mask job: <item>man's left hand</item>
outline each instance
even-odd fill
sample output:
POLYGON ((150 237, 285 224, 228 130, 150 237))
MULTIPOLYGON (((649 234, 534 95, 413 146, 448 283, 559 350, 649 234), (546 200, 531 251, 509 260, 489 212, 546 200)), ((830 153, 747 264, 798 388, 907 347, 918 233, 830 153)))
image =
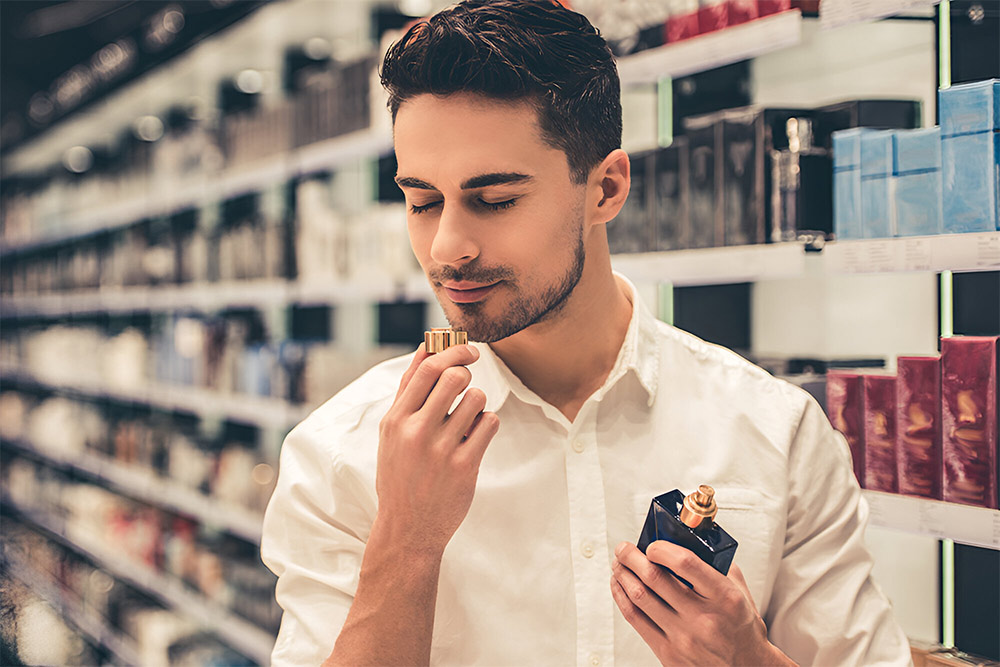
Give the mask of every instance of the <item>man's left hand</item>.
POLYGON ((723 665, 795 665, 792 661, 767 640, 765 625, 757 610, 738 566, 732 566, 728 577, 718 572, 687 549, 665 541, 656 541, 649 545, 645 555, 632 543, 621 543, 616 550, 611 585, 613 598, 626 619, 649 646, 662 664, 723 665), (691 584, 692 588, 685 586, 671 571, 691 584))

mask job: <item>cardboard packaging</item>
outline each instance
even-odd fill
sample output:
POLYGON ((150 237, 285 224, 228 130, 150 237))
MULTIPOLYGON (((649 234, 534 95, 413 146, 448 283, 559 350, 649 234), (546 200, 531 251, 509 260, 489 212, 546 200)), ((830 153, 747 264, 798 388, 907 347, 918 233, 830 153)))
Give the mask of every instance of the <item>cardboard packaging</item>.
POLYGON ((837 239, 844 240, 863 238, 861 200, 861 137, 870 130, 858 128, 835 132, 832 138, 834 166, 834 198, 833 202, 834 218, 834 233, 837 239))
POLYGON ((833 163, 829 150, 814 145, 811 119, 804 114, 786 118, 782 128, 773 128, 774 135, 769 153, 770 168, 765 167, 765 178, 770 174, 769 185, 764 187, 768 193, 768 239, 775 243, 797 240, 802 232, 819 232, 827 237, 833 234, 833 216, 832 211, 833 163), (779 149, 779 137, 784 147, 779 149))
POLYGON ((689 153, 687 137, 677 137, 671 145, 656 152, 653 179, 653 199, 652 212, 654 223, 654 244, 653 249, 659 251, 681 249, 689 247, 690 241, 689 198, 689 153))
POLYGON ((896 431, 898 493, 941 500, 941 365, 940 356, 929 357, 898 357, 897 362, 897 408, 896 431))
POLYGON ((729 24, 729 0, 699 0, 698 19, 698 28, 700 34, 717 31, 726 28, 729 24))
POLYGON ((670 43, 693 37, 699 34, 699 0, 669 0, 669 15, 663 27, 665 42, 670 43))
POLYGON ((850 449, 854 471, 860 485, 864 488, 865 440, 863 410, 863 400, 862 375, 854 372, 836 371, 827 373, 827 414, 834 428, 841 432, 846 439, 850 449))
POLYGON ((786 11, 792 8, 792 0, 758 0, 758 12, 760 17, 762 17, 786 11))
POLYGON ((764 143, 763 112, 758 109, 743 109, 726 112, 720 120, 721 130, 720 142, 717 146, 717 155, 721 160, 721 180, 716 183, 717 191, 721 199, 721 220, 716 220, 716 229, 722 228, 724 245, 739 245, 765 243, 764 203, 764 143))
POLYGON ((895 229, 898 236, 931 235, 944 232, 942 200, 941 153, 941 129, 936 127, 929 129, 898 131, 893 134, 893 160, 895 229))
POLYGON ((689 182, 690 189, 689 194, 690 248, 714 247, 723 244, 723 231, 716 228, 717 215, 716 210, 717 206, 721 207, 722 200, 717 195, 716 184, 721 178, 722 163, 717 157, 716 147, 721 143, 721 124, 717 123, 717 115, 710 115, 685 120, 685 131, 689 144, 690 163, 689 182))
POLYGON ((863 238, 886 238, 895 236, 892 195, 892 157, 893 131, 873 131, 862 135, 860 140, 861 176, 861 214, 863 238))
POLYGON ((903 129, 921 128, 921 106, 919 101, 911 100, 852 100, 829 105, 816 109, 814 115, 815 123, 814 132, 816 146, 830 148, 832 133, 854 128, 866 128, 874 130, 903 129))
POLYGON ((756 19, 760 16, 760 12, 758 0, 729 0, 729 6, 728 25, 736 25, 756 19))
POLYGON ((942 362, 942 416, 943 500, 998 509, 997 483, 998 479, 998 393, 997 389, 999 336, 975 337, 947 337, 941 340, 942 362))
POLYGON ((942 144, 943 213, 945 232, 982 232, 1000 229, 1000 141, 1000 80, 995 79, 956 86, 939 91, 942 144))
POLYGON ((864 488, 872 490, 893 493, 897 492, 896 433, 896 378, 892 376, 866 375, 863 380, 865 462, 864 479, 864 488))

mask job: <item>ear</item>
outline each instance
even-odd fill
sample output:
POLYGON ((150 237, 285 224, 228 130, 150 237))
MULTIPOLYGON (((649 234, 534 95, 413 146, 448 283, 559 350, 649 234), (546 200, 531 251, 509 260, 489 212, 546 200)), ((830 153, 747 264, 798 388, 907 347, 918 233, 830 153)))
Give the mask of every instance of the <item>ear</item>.
POLYGON ((615 149, 598 166, 593 169, 588 180, 588 204, 591 222, 595 224, 607 224, 619 213, 627 198, 630 188, 630 163, 627 153, 621 149, 615 149))

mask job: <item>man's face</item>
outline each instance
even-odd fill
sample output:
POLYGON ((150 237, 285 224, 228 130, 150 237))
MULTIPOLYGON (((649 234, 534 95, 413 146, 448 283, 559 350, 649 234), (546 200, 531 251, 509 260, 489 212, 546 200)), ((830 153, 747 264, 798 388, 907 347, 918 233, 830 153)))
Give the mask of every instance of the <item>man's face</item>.
POLYGON ((467 331, 471 340, 493 343, 558 314, 581 277, 584 264, 584 186, 573 183, 565 154, 542 141, 535 108, 527 103, 504 103, 464 93, 441 97, 425 94, 404 102, 396 114, 394 141, 398 165, 397 180, 407 199, 407 221, 412 247, 452 326, 467 331))

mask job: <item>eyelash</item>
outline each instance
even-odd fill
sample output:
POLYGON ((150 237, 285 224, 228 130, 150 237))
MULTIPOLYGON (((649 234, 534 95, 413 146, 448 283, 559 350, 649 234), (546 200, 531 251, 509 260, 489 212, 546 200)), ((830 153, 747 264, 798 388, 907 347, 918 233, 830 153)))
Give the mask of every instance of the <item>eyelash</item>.
MULTIPOLYGON (((500 202, 492 203, 479 200, 479 204, 491 211, 499 211, 507 209, 515 205, 517 198, 500 202)), ((439 205, 441 201, 436 201, 423 205, 410 205, 410 211, 415 214, 422 214, 439 205)))

